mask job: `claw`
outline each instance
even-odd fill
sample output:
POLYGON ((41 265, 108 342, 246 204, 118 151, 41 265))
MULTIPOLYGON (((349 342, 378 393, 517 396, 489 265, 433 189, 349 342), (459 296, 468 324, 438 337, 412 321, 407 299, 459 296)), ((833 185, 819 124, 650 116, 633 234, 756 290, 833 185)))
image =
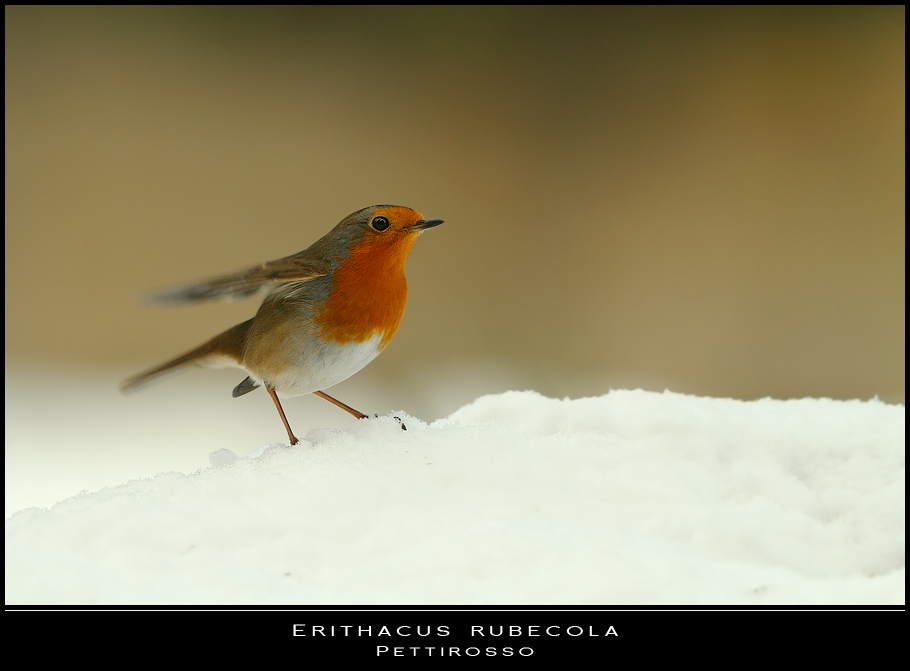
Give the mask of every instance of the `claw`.
MULTIPOLYGON (((393 418, 397 420, 401 426, 402 430, 406 431, 407 429, 406 425, 403 422, 400 417, 394 416, 393 418)), ((372 418, 378 419, 380 415, 373 413, 372 418)))

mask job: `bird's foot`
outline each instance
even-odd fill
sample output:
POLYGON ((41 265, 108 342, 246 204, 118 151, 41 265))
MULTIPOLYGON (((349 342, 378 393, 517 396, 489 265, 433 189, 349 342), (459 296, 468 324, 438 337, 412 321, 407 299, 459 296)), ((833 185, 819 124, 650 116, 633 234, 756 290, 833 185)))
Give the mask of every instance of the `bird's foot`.
MULTIPOLYGON (((399 424, 402 430, 406 431, 408 429, 407 428, 403 421, 399 417, 395 416, 393 418, 398 421, 399 424)), ((379 418, 379 415, 374 413, 372 417, 373 418, 379 418)))

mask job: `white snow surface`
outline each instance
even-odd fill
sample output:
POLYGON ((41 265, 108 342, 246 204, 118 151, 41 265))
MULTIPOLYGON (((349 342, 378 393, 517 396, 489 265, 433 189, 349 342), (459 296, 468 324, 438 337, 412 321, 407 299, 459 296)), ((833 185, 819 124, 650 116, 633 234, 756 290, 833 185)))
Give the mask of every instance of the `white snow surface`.
POLYGON ((574 400, 549 399, 530 391, 484 396, 431 425, 399 412, 407 431, 391 416, 355 421, 344 429, 312 429, 297 447, 273 444, 241 457, 214 444, 209 467, 190 474, 168 472, 68 498, 47 509, 26 508, 6 520, 6 604, 288 604, 304 606, 326 604, 653 604, 902 604, 904 600, 905 407, 876 401, 837 401, 824 399, 736 401, 636 390, 574 400))

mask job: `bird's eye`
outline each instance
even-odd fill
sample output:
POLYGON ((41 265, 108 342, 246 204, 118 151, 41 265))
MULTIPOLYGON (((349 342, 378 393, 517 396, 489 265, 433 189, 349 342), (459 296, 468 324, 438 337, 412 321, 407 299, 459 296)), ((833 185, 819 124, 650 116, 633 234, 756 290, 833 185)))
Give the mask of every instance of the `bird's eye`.
POLYGON ((382 231, 388 228, 390 224, 389 220, 386 217, 379 216, 372 219, 371 224, 374 229, 378 231, 382 231))

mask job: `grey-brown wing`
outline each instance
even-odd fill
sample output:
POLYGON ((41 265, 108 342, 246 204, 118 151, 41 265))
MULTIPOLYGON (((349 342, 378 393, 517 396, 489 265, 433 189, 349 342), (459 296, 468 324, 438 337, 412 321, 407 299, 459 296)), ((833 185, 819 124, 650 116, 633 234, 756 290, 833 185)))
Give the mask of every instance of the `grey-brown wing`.
POLYGON ((207 281, 148 296, 146 300, 151 303, 168 304, 212 300, 223 298, 239 299, 248 297, 262 290, 284 282, 300 282, 326 275, 329 271, 328 264, 321 261, 302 257, 302 253, 300 254, 261 264, 240 272, 214 278, 207 281))

